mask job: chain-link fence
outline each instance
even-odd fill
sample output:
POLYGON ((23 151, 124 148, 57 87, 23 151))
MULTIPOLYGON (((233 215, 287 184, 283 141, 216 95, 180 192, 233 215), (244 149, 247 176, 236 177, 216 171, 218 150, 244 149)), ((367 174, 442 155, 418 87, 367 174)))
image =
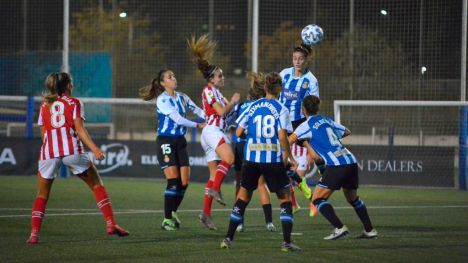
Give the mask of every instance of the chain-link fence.
MULTIPOLYGON (((311 23, 319 24, 325 31, 325 41, 315 48, 310 67, 319 80, 320 91, 327 113, 331 113, 331 100, 340 99, 460 100, 460 72, 462 0, 439 1, 435 0, 389 0, 385 1, 365 0, 354 0, 271 1, 261 0, 259 16, 259 71, 278 71, 291 65, 291 51, 300 41, 299 34, 302 27, 311 23)), ((225 91, 227 95, 234 90, 246 91, 245 71, 251 68, 251 51, 252 1, 243 0, 157 1, 90 0, 86 1, 70 1, 70 69, 77 87, 77 96, 98 97, 137 97, 137 89, 148 84, 160 68, 172 68, 179 80, 181 90, 198 100, 203 81, 190 61, 186 46, 186 37, 208 33, 219 43, 214 61, 225 70, 227 83, 225 91)), ((39 95, 42 89, 42 83, 47 73, 60 70, 63 44, 63 0, 13 1, 1 0, 0 23, 2 37, 0 41, 0 94, 5 95, 39 95)))

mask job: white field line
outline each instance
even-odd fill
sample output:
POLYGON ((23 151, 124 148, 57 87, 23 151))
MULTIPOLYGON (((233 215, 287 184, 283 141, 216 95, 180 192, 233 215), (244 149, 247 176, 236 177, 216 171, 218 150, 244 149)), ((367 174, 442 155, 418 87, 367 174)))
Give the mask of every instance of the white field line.
MULTIPOLYGON (((103 215, 98 209, 65 209, 51 208, 46 210, 46 217, 55 216, 71 216, 94 215, 103 215), (64 211, 77 211, 72 213, 47 213, 51 211, 55 211, 57 212, 64 211)), ((439 208, 443 209, 458 208, 468 208, 468 205, 425 205, 419 206, 370 206, 366 208, 371 209, 432 209, 439 208)), ((114 211, 114 214, 136 214, 159 213, 164 213, 164 210, 148 210, 144 209, 138 210, 128 209, 130 210, 120 210, 114 211)), ((0 208, 0 211, 31 211, 31 208, 0 208)), ((26 214, 16 215, 0 215, 0 218, 12 218, 27 217, 31 217, 30 213, 26 214)), ((199 209, 185 209, 181 210, 178 210, 178 213, 196 213, 202 211, 199 209)), ((227 208, 225 209, 212 209, 213 212, 227 212, 232 210, 227 208)), ((333 207, 338 210, 353 209, 349 205, 345 207, 333 207)), ((250 208, 249 211, 261 211, 264 209, 258 208, 250 208)), ((272 210, 279 210, 279 208, 275 208, 272 210)))

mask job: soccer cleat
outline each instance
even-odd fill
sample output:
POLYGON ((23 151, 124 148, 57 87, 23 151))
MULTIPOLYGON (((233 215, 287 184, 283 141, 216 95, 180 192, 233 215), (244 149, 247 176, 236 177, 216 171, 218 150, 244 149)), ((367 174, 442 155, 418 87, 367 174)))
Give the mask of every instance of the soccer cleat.
POLYGON ((224 206, 226 206, 226 203, 222 197, 221 192, 218 191, 213 189, 214 188, 210 188, 208 191, 208 195, 212 197, 220 204, 224 206))
POLYGON ((311 202, 310 203, 310 209, 309 216, 312 217, 316 217, 318 213, 318 210, 316 206, 311 202))
POLYGON ((106 231, 108 235, 116 235, 120 237, 124 237, 129 235, 130 233, 124 229, 117 225, 112 225, 114 226, 108 226, 106 231))
POLYGON ((31 245, 38 244, 39 242, 39 235, 37 234, 31 233, 30 237, 28 238, 27 243, 31 245))
POLYGON ((232 244, 232 240, 231 242, 230 238, 226 237, 220 244, 220 248, 225 249, 230 249, 232 244))
POLYGON ((324 240, 335 240, 345 236, 349 233, 348 229, 344 224, 342 228, 335 228, 332 233, 328 236, 324 237, 324 240))
POLYGON ((177 228, 173 219, 167 219, 165 218, 162 223, 161 225, 161 229, 169 231, 173 231, 178 229, 177 228))
POLYGON ((244 230, 244 226, 242 223, 238 225, 236 229, 236 232, 244 232, 245 228, 244 230))
POLYGON ((300 190, 308 200, 310 200, 312 195, 312 194, 311 190, 307 184, 306 180, 303 177, 301 183, 298 184, 298 187, 300 190))
POLYGON ((367 232, 364 230, 363 229, 363 233, 357 238, 366 239, 373 239, 378 238, 378 233, 376 229, 375 228, 373 229, 371 231, 367 232))
POLYGON ((174 222, 174 224, 176 228, 180 228, 181 221, 178 217, 177 213, 174 210, 172 213, 172 218, 174 222))
POLYGON ((204 213, 201 213, 199 216, 199 218, 200 222, 206 226, 209 230, 217 230, 217 228, 214 224, 211 218, 211 217, 204 213))
POLYGON ((286 252, 302 252, 303 250, 299 247, 293 244, 294 243, 289 243, 283 242, 281 249, 281 251, 286 252))
POLYGON ((301 208, 298 203, 296 206, 293 206, 293 214, 297 213, 301 208))
POLYGON ((272 232, 276 232, 277 230, 275 226, 272 222, 270 222, 266 224, 266 227, 268 231, 272 232))

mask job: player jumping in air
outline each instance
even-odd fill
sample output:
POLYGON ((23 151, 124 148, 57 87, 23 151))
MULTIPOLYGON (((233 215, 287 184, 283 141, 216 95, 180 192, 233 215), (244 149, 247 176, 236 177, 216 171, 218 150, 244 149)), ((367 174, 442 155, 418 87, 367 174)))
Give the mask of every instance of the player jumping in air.
MULTIPOLYGON (((279 101, 289 110, 290 118, 294 129, 296 129, 299 125, 305 121, 304 115, 301 111, 301 103, 305 96, 312 95, 319 97, 319 89, 317 79, 307 67, 309 58, 311 57, 312 50, 309 46, 302 44, 293 48, 292 59, 293 67, 284 69, 280 72, 283 82, 283 88, 281 92, 279 101)), ((289 173, 291 177, 296 183, 299 188, 307 199, 311 200, 311 191, 304 177, 306 172, 309 168, 309 164, 307 156, 307 149, 296 144, 291 144, 292 149, 291 150, 295 159, 298 163, 298 167, 295 173, 291 172, 289 173)), ((292 198, 294 210, 300 209, 295 199, 294 190, 291 185, 292 198)), ((312 206, 311 215, 314 216, 316 212, 312 206)), ((313 161, 310 165, 315 165, 313 161)))
POLYGON ((240 97, 240 93, 234 93, 230 101, 223 96, 219 89, 224 87, 224 78, 223 71, 219 66, 209 64, 216 48, 216 43, 209 39, 206 34, 197 39, 193 37, 186 42, 193 55, 193 61, 195 62, 207 83, 202 92, 203 107, 205 111, 207 126, 202 130, 201 139, 201 143, 206 155, 206 159, 210 173, 210 177, 206 185, 204 199, 204 207, 203 211, 199 216, 200 221, 210 230, 216 229, 211 217, 211 208, 213 198, 222 205, 226 204, 221 195, 221 185, 226 175, 234 162, 234 154, 228 137, 225 132, 231 117, 235 112, 234 107, 239 103, 240 97))

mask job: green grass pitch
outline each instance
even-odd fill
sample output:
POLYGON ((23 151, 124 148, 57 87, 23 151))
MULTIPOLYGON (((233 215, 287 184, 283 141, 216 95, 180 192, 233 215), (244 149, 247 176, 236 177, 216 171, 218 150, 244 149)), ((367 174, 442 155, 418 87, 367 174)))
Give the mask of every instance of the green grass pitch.
MULTIPOLYGON (((222 207, 214 203, 213 219, 219 230, 211 232, 198 222, 197 216, 202 207, 204 184, 192 183, 180 208, 179 216, 182 221, 181 229, 172 233, 159 229, 162 219, 164 180, 103 178, 112 201, 118 224, 130 231, 131 235, 125 238, 109 237, 105 234, 105 223, 90 191, 78 178, 56 179, 48 204, 41 233, 40 245, 30 246, 25 243, 29 233, 31 208, 36 191, 36 177, 25 177, 0 176, 0 238, 1 262, 95 262, 99 261, 118 262, 417 262, 465 262, 468 257, 468 193, 455 190, 427 189, 411 189, 363 187, 359 190, 380 237, 375 240, 364 240, 354 239, 362 232, 362 227, 354 211, 346 202, 341 192, 336 192, 330 201, 335 207, 337 214, 350 230, 350 235, 337 241, 324 241, 323 237, 333 230, 320 214, 317 218, 308 218, 308 203, 298 191, 297 196, 303 210, 295 214, 293 241, 305 250, 301 253, 285 253, 280 251, 282 237, 281 232, 271 233, 266 231, 262 212, 256 193, 245 214, 246 232, 236 234, 232 249, 224 251, 218 247, 227 230, 231 206, 234 202, 234 188, 231 183, 225 184, 222 189, 229 206, 222 207)), ((274 223, 280 231, 279 212, 276 197, 272 195, 274 223)))

